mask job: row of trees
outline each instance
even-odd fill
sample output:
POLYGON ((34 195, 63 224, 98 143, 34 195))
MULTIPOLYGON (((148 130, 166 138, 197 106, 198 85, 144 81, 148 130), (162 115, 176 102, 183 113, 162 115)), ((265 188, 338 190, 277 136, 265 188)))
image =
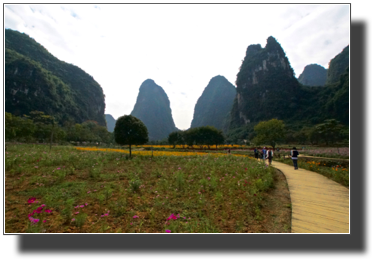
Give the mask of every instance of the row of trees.
POLYGON ((5 112, 5 139, 8 141, 33 142, 68 142, 72 141, 77 142, 93 142, 114 143, 114 138, 112 133, 109 133, 105 127, 99 125, 94 121, 87 121, 80 124, 70 121, 65 122, 64 125, 59 125, 53 116, 47 115, 39 111, 33 111, 22 117, 12 115, 11 113, 5 112))
POLYGON ((176 131, 169 134, 168 139, 168 143, 173 146, 180 145, 184 146, 185 145, 189 146, 196 145, 200 145, 202 148, 205 144, 209 149, 211 144, 217 146, 224 143, 225 138, 221 130, 219 130, 212 126, 203 126, 199 127, 191 128, 185 131, 176 131))
POLYGON ((349 140, 349 131, 348 127, 344 126, 334 119, 328 119, 323 122, 312 127, 305 127, 298 131, 293 131, 286 128, 282 120, 272 119, 271 120, 258 123, 254 128, 255 136, 252 141, 256 145, 267 144, 272 146, 275 150, 275 146, 280 142, 304 144, 310 141, 311 144, 318 144, 323 142, 327 145, 332 145, 338 142, 349 140))

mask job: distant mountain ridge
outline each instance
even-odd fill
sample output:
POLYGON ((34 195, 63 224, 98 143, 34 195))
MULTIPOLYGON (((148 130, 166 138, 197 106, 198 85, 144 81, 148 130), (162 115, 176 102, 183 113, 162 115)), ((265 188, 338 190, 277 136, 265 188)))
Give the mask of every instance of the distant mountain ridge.
POLYGON ((342 74, 343 75, 346 71, 346 70, 349 66, 349 46, 346 46, 342 51, 342 52, 334 57, 329 63, 329 67, 327 77, 326 84, 330 84, 335 83, 339 81, 342 74))
POLYGON ((272 118, 285 119, 293 115, 297 108, 302 96, 299 90, 299 84, 297 80, 294 76, 294 72, 282 48, 275 38, 270 36, 264 49, 260 44, 255 45, 251 45, 247 48, 246 55, 242 64, 236 80, 237 92, 231 112, 231 117, 230 128, 234 128, 272 118))
POLYGON ((116 124, 116 120, 115 119, 112 115, 108 114, 105 114, 105 118, 107 126, 107 130, 110 132, 113 132, 116 124))
POLYGON ((149 141, 157 140, 161 140, 168 137, 169 133, 178 130, 175 126, 171 111, 169 99, 163 88, 158 85, 151 79, 147 79, 140 86, 137 100, 131 115, 136 117, 142 121, 147 127, 149 134, 149 141))
POLYGON ((237 142, 237 140, 248 139, 254 134, 253 128, 257 123, 275 118, 282 120, 292 130, 309 127, 322 122, 326 119, 336 118, 344 125, 349 125, 349 84, 348 59, 346 48, 330 62, 329 71, 331 68, 333 79, 338 77, 338 81, 322 86, 309 86, 301 85, 295 77, 289 61, 280 45, 273 37, 268 37, 266 47, 262 48, 260 44, 249 46, 237 77, 236 84, 236 95, 231 112, 230 121, 230 127, 228 133, 228 141, 237 142), (341 74, 341 67, 346 69, 341 74))
POLYGON ((104 117, 105 103, 103 91, 99 84, 88 74, 76 66, 61 61, 48 52, 45 48, 27 35, 10 29, 5 29, 5 110, 15 115, 19 115, 28 114, 32 111, 42 111, 46 114, 54 116, 61 123, 70 120, 80 123, 89 120, 95 121, 102 126, 106 126, 106 122, 104 117))
POLYGON ((326 82, 327 76, 327 69, 317 64, 310 64, 305 67, 304 70, 298 78, 298 81, 302 84, 308 86, 324 86, 326 82))
POLYGON ((226 116, 230 113, 234 99, 236 94, 236 90, 234 85, 229 82, 225 77, 219 75, 212 78, 195 105, 193 119, 191 123, 191 128, 203 126, 213 126, 220 130, 225 130, 226 126, 226 116))

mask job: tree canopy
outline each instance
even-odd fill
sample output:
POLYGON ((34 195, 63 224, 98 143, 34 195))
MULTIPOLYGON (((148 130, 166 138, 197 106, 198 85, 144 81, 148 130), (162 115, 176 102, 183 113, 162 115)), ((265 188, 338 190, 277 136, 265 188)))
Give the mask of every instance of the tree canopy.
POLYGON ((284 140, 285 136, 285 126, 282 120, 272 119, 268 121, 262 121, 257 124, 254 128, 255 132, 256 132, 256 136, 253 140, 253 142, 259 145, 262 144, 266 144, 271 145, 274 149, 278 142, 284 140))
POLYGON ((117 119, 114 131, 114 135, 116 143, 123 145, 129 145, 130 153, 131 158, 131 145, 139 145, 148 142, 148 132, 147 128, 142 121, 135 117, 131 115, 125 115, 117 119))

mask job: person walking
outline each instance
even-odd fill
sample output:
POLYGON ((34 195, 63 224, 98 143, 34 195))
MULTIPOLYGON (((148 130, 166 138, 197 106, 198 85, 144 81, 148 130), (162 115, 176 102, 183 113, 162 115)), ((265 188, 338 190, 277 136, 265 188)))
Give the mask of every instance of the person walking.
POLYGON ((264 162, 266 158, 266 147, 264 147, 262 151, 262 158, 264 162))
POLYGON ((290 153, 291 158, 292 158, 294 169, 294 170, 298 170, 298 165, 297 160, 298 162, 298 156, 299 154, 296 148, 297 147, 293 147, 293 148, 290 153))
POLYGON ((272 149, 268 149, 266 154, 268 159, 269 165, 270 166, 272 162, 273 156, 273 150, 272 149))

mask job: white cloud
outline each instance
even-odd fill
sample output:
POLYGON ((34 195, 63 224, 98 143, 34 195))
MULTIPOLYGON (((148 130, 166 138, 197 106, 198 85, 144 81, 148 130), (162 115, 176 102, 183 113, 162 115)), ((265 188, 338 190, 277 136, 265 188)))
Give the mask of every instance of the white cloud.
POLYGON ((165 90, 170 100, 173 118, 178 128, 185 129, 190 126, 196 102, 212 77, 222 75, 235 85, 236 76, 249 44, 260 44, 264 47, 268 36, 273 35, 283 47, 298 77, 306 65, 314 63, 327 67, 329 61, 349 43, 349 5, 166 5, 113 5, 97 4, 73 5, 46 4, 44 5, 5 5, 4 10, 5 27, 27 33, 59 59, 78 66, 91 75, 101 85, 106 96, 106 113, 112 114, 116 118, 124 114, 130 114, 135 104, 141 83, 148 78, 152 79, 165 90))

